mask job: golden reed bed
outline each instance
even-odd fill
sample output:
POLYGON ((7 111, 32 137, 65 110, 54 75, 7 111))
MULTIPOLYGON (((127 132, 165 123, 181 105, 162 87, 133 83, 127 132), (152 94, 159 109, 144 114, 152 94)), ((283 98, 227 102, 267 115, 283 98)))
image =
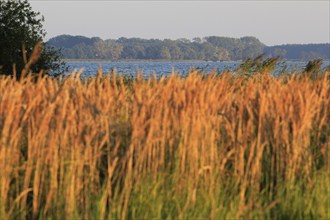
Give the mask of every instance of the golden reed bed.
POLYGON ((211 218, 216 219, 239 218, 296 218, 308 216, 315 218, 329 218, 329 172, 330 96, 329 71, 312 80, 302 74, 275 78, 266 73, 254 75, 248 78, 228 73, 218 76, 212 73, 206 76, 192 71, 185 79, 174 75, 164 79, 142 79, 140 74, 137 79, 128 81, 116 75, 100 76, 86 80, 71 77, 63 80, 46 77, 37 79, 30 76, 19 81, 4 77, 0 78, 0 219, 45 218, 55 219, 68 218, 86 219, 147 218, 211 218))

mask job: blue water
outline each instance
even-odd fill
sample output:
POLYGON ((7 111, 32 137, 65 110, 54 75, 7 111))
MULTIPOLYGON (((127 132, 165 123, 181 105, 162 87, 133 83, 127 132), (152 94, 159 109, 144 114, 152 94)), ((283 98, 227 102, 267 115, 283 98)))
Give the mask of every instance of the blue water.
MULTIPOLYGON (((226 69, 233 71, 239 67, 240 62, 96 62, 67 62, 69 72, 76 71, 83 69, 82 77, 88 77, 92 76, 96 74, 99 67, 103 67, 102 68, 104 74, 111 72, 115 69, 119 73, 135 76, 137 71, 142 72, 143 76, 146 77, 152 75, 156 73, 158 77, 167 75, 172 73, 172 69, 176 73, 184 75, 190 70, 194 68, 197 69, 205 70, 207 73, 215 69, 216 71, 220 72, 226 69)), ((297 71, 302 70, 306 66, 307 62, 298 62, 288 61, 284 64, 287 66, 287 70, 290 71, 294 70, 297 71)), ((323 68, 330 65, 330 61, 325 61, 323 64, 323 68)), ((281 70, 283 67, 282 63, 277 67, 277 71, 281 70)))

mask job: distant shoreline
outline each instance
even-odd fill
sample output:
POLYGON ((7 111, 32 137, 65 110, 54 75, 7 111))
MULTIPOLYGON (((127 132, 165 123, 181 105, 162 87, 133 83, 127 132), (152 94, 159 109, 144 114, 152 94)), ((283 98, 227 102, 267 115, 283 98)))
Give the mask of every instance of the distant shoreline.
MULTIPOLYGON (((62 59, 62 61, 72 63, 94 63, 92 62, 99 63, 123 63, 127 62, 142 63, 211 63, 215 62, 224 63, 241 63, 245 61, 243 60, 232 60, 220 61, 192 60, 135 60, 131 59, 123 60, 112 60, 94 59, 62 59)), ((281 60, 278 62, 303 62, 307 63, 309 61, 303 60, 281 60)), ((330 62, 330 60, 323 60, 323 62, 330 62)))
POLYGON ((173 60, 155 59, 149 59, 151 60, 143 59, 125 59, 115 60, 97 59, 62 59, 62 61, 67 62, 183 62, 181 63, 188 62, 206 62, 204 63, 213 62, 242 62, 241 60, 235 61, 214 61, 196 60, 173 60))
MULTIPOLYGON (((149 62, 151 63, 164 62, 186 63, 192 62, 191 63, 197 62, 201 63, 218 62, 229 63, 231 62, 240 63, 244 62, 244 60, 240 60, 234 61, 236 60, 220 61, 216 61, 196 60, 174 60, 154 59, 124 59, 116 60, 98 59, 62 59, 62 61, 67 62, 73 62, 71 63, 78 62, 98 62, 102 63, 119 62, 117 63, 124 62, 133 62, 142 63, 149 62)), ((301 60, 297 60, 293 59, 291 60, 287 59, 289 60, 281 60, 278 62, 307 62, 309 61, 301 60)), ((330 60, 325 59, 322 61, 326 62, 330 62, 330 60)))

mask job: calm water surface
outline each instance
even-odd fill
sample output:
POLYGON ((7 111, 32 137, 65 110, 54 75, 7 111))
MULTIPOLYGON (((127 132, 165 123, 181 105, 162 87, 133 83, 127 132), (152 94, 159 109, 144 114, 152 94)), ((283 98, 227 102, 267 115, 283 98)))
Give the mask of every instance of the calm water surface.
MULTIPOLYGON (((111 72, 116 69, 117 73, 121 73, 135 76, 137 70, 143 73, 143 76, 146 77, 156 73, 158 77, 167 75, 171 73, 173 69, 178 74, 186 75, 188 71, 195 68, 207 71, 207 73, 215 69, 217 71, 223 71, 226 69, 233 71, 239 67, 240 62, 67 62, 70 71, 83 69, 82 77, 88 77, 92 76, 96 74, 99 67, 101 66, 104 74, 111 72)), ((307 63, 305 62, 297 62, 287 61, 286 64, 288 71, 294 70, 298 71, 303 69, 307 63)), ((323 68, 330 65, 330 61, 325 61, 323 64, 323 68)), ((281 70, 284 66, 280 63, 277 68, 277 71, 281 70)))

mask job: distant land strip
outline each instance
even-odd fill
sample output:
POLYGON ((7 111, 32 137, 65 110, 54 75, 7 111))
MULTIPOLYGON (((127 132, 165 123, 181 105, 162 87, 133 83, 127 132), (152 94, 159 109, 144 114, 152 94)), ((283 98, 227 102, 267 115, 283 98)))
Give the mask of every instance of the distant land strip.
POLYGON ((249 36, 238 38, 211 36, 202 38, 198 37, 191 39, 181 38, 176 40, 166 39, 162 40, 158 39, 127 38, 111 39, 104 40, 98 37, 91 38, 83 36, 60 35, 49 40, 48 45, 61 49, 63 59, 76 60, 83 60, 134 61, 206 61, 239 61, 258 56, 262 54, 266 57, 278 57, 282 59, 300 61, 306 61, 320 58, 326 60, 330 59, 330 43, 312 44, 290 44, 271 46, 267 46, 255 37, 249 36))

